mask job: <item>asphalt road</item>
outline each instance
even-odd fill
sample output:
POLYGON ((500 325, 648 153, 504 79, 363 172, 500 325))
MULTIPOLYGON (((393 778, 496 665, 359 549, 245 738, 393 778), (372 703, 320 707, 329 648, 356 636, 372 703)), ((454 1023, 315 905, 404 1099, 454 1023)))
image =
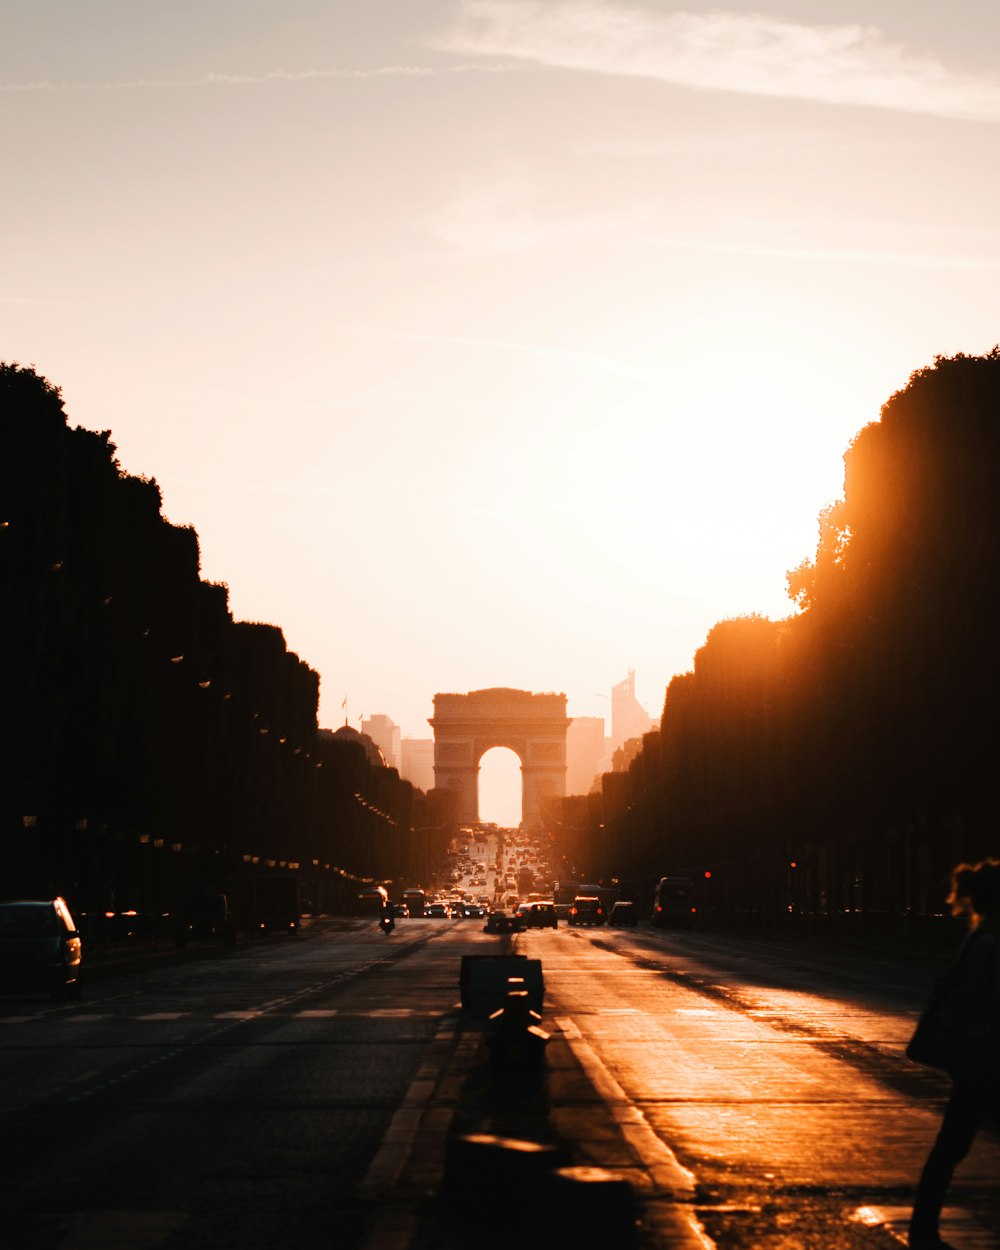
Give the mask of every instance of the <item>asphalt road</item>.
POLYGON ((358 1188, 458 991, 453 951, 442 949, 429 921, 387 940, 371 923, 353 932, 330 932, 280 940, 255 949, 102 980, 77 1004, 53 1004, 41 997, 0 999, 0 1106, 5 1163, 0 1182, 9 1245, 80 1250, 106 1246, 275 1247, 365 1245, 368 1204, 357 1196, 358 1188))
MULTIPOLYGON (((910 1065, 901 1054, 931 974, 911 961, 842 956, 817 946, 640 930, 540 930, 517 937, 516 948, 543 961, 552 1074, 540 1124, 507 1118, 483 1096, 468 1106, 482 1033, 464 1026, 457 1008, 459 956, 499 949, 477 922, 402 920, 388 939, 369 922, 105 978, 79 1004, 10 996, 0 998, 0 1133, 6 1149, 0 1188, 7 1244, 40 1250, 336 1247, 341 1250, 460 1245, 412 1211, 439 1181, 443 1139, 457 1125, 493 1129, 517 1122, 568 1142, 576 1160, 623 1170, 644 1202, 643 1245, 758 1250, 890 1250, 939 1115, 947 1082, 910 1065)), ((948 1239, 965 1250, 1000 1247, 1000 1140, 985 1132, 959 1175, 948 1239)), ((495 1209, 486 1177, 482 1210, 495 1209)))

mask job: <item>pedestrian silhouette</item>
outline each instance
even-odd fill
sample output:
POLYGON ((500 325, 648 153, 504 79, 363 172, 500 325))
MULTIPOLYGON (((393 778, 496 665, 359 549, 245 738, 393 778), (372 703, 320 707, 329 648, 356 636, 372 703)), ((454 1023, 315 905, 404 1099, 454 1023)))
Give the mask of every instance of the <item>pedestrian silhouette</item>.
POLYGON ((953 869, 948 900, 954 914, 967 916, 970 928, 937 1002, 947 1020, 950 1054, 945 1063, 954 1083, 940 1129, 921 1174, 915 1194, 908 1243, 912 1250, 949 1250, 938 1231, 941 1211, 955 1167, 966 1157, 986 1114, 998 1119, 1000 1108, 1000 933, 1000 861, 990 859, 973 866, 962 864, 953 869))

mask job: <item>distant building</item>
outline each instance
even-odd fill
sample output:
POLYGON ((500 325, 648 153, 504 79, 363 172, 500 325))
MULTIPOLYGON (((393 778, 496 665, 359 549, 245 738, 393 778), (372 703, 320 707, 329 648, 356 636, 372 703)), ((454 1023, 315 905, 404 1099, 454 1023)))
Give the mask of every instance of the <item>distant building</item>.
POLYGON ((658 723, 651 718, 635 697, 635 671, 629 671, 626 679, 612 688, 612 709, 611 742, 613 750, 618 750, 630 739, 641 738, 644 734, 657 727, 658 723))
POLYGON ((401 742, 401 734, 400 727, 384 714, 378 714, 362 720, 362 732, 368 735, 379 747, 388 766, 394 768, 402 775, 401 742))
POLYGON ((602 762, 606 754, 605 721, 600 717, 573 717, 567 732, 567 768, 566 793, 570 795, 584 795, 589 793, 596 777, 600 774, 602 762))
POLYGON ((362 746, 369 764, 378 767, 386 767, 386 761, 380 748, 370 735, 359 731, 346 724, 333 731, 322 728, 318 730, 318 737, 340 742, 357 742, 362 746))
POLYGON ((400 776, 427 794, 434 788, 434 738, 423 739, 401 738, 401 759, 400 776))

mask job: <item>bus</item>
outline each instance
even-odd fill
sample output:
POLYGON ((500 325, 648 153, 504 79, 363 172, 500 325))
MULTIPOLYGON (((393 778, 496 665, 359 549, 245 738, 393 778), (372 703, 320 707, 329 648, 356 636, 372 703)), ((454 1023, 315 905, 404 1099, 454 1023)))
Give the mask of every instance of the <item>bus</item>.
POLYGON ((403 891, 400 901, 406 905, 411 918, 421 918, 425 915, 426 901, 426 894, 422 888, 412 887, 403 891))

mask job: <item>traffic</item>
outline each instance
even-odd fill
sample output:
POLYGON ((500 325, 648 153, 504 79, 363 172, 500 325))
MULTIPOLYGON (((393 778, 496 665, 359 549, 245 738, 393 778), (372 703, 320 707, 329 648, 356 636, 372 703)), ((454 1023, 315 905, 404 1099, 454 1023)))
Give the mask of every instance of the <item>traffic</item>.
POLYGON ((558 928, 560 922, 576 927, 633 927, 645 920, 659 926, 692 924, 697 912, 693 884, 688 878, 664 877, 654 888, 651 902, 642 897, 651 890, 573 878, 559 862, 552 837, 494 825, 462 826, 426 883, 365 887, 358 900, 379 912, 382 928, 391 933, 399 920, 483 920, 485 932, 515 932, 530 928, 558 928))

